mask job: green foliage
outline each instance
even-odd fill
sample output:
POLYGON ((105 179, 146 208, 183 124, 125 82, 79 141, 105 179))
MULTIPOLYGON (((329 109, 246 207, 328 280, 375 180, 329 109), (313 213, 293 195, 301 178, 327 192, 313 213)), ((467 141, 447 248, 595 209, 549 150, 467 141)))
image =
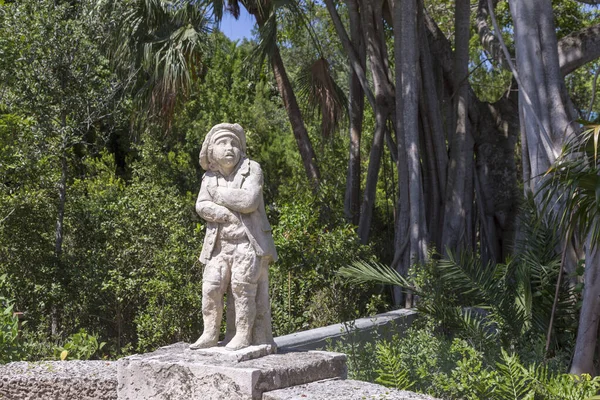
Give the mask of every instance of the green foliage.
MULTIPOLYGON (((354 282, 366 282, 373 281, 401 286, 409 289, 419 296, 418 309, 438 321, 443 331, 466 339, 478 349, 489 348, 499 342, 508 348, 523 344, 525 338, 545 336, 548 328, 555 292, 556 281, 560 267, 559 256, 556 251, 558 240, 555 222, 537 213, 533 203, 526 203, 521 216, 526 239, 516 245, 516 258, 505 263, 482 265, 480 259, 475 255, 464 253, 457 257, 451 253, 445 258, 430 257, 431 262, 415 269, 409 281, 388 267, 374 262, 356 261, 351 265, 340 269, 340 274, 354 282)), ((559 305, 553 328, 553 349, 570 348, 576 324, 577 298, 571 286, 563 282, 559 295, 559 305)))
POLYGON ((171 172, 186 173, 177 156, 164 155, 157 151, 155 142, 149 140, 138 149, 143 158, 139 163, 133 163, 133 180, 128 184, 114 177, 114 161, 106 153, 101 159, 88 161, 90 177, 73 186, 73 216, 69 221, 73 235, 73 249, 84 248, 88 250, 85 257, 78 257, 76 253, 71 253, 72 263, 78 267, 73 276, 86 282, 86 292, 77 291, 79 298, 73 311, 75 317, 106 337, 110 337, 109 350, 117 354, 129 343, 136 343, 139 350, 151 349, 174 341, 189 340, 200 330, 199 319, 201 284, 201 270, 195 258, 199 252, 202 239, 202 228, 193 211, 193 195, 189 193, 183 195, 172 185, 164 184, 171 172), (85 232, 95 232, 91 236, 85 232))
POLYGON ((364 341, 359 336, 359 332, 356 328, 354 321, 343 322, 342 338, 334 344, 328 343, 327 350, 347 354, 348 376, 351 379, 374 382, 378 375, 379 362, 378 358, 373 356, 376 352, 377 341, 379 340, 378 331, 374 331, 372 340, 364 341))
MULTIPOLYGON (((19 322, 18 317, 14 312, 14 304, 12 300, 0 295, 0 363, 5 363, 20 360, 23 355, 23 347, 19 335, 19 322)), ((0 278, 0 290, 3 286, 6 279, 6 275, 2 275, 0 278)))
POLYGON ((297 196, 295 203, 285 203, 276 209, 278 216, 273 232, 280 259, 271 269, 271 295, 274 320, 274 330, 278 335, 290 333, 298 330, 322 326, 352 319, 359 315, 365 315, 369 302, 379 303, 374 309, 383 306, 375 295, 376 289, 373 285, 351 285, 339 279, 335 273, 337 269, 358 257, 367 258, 372 257, 370 249, 358 243, 353 227, 342 223, 334 224, 326 224, 318 213, 321 205, 308 197, 297 196))
POLYGON ((374 368, 377 372, 377 376, 374 380, 387 386, 403 389, 409 388, 435 397, 447 399, 480 399, 509 400, 532 399, 587 399, 597 393, 600 388, 600 378, 592 378, 588 375, 578 376, 560 373, 554 371, 564 368, 565 364, 559 366, 539 361, 523 363, 517 353, 510 353, 504 349, 492 352, 498 356, 491 359, 486 351, 478 350, 467 341, 459 338, 451 339, 441 334, 436 325, 430 318, 423 318, 401 336, 397 335, 390 341, 378 339, 364 346, 372 350, 370 363, 365 363, 366 354, 353 352, 350 346, 336 347, 336 351, 345 351, 349 357, 349 376, 369 377, 368 373, 360 368, 374 368))
POLYGON ((600 125, 591 126, 579 135, 572 138, 566 145, 561 155, 547 173, 548 177, 543 184, 539 192, 544 193, 542 201, 546 209, 557 213, 560 225, 564 227, 569 238, 576 231, 580 233, 580 238, 585 239, 588 235, 591 243, 600 243, 600 198, 598 194, 600 190, 599 163, 598 150, 600 131, 600 125))
POLYGON ((376 352, 377 357, 380 361, 380 369, 377 370, 378 375, 376 382, 386 386, 393 387, 404 390, 410 389, 415 383, 410 380, 408 371, 402 367, 401 359, 397 356, 395 347, 386 346, 384 343, 377 343, 376 352))
POLYGON ((207 34, 209 30, 209 20, 204 6, 190 1, 134 0, 122 1, 102 0, 97 2, 102 11, 100 15, 105 20, 105 24, 109 30, 107 45, 112 64, 129 86, 127 89, 135 93, 134 100, 139 110, 138 119, 142 126, 154 116, 160 116, 169 126, 179 100, 189 93, 193 82, 203 69, 203 56, 207 49, 207 34))
POLYGON ((55 348, 54 355, 56 359, 67 360, 67 359, 88 360, 98 356, 100 352, 106 343, 98 343, 97 337, 88 333, 85 329, 82 329, 78 332, 69 336, 66 342, 61 346, 55 348))

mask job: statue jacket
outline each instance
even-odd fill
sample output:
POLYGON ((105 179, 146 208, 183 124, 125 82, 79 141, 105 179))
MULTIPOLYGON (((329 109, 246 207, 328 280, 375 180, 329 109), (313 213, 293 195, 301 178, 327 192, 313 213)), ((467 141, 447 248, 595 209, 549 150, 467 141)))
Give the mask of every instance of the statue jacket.
POLYGON ((207 229, 199 262, 206 264, 211 258, 216 243, 219 238, 219 231, 222 225, 219 221, 219 207, 225 207, 239 218, 244 228, 245 232, 257 255, 268 258, 273 261, 277 261, 277 254, 271 232, 271 228, 266 215, 262 191, 263 181, 262 171, 259 164, 247 158, 242 158, 227 180, 218 171, 209 171, 204 174, 196 205, 196 212, 207 221, 207 229))

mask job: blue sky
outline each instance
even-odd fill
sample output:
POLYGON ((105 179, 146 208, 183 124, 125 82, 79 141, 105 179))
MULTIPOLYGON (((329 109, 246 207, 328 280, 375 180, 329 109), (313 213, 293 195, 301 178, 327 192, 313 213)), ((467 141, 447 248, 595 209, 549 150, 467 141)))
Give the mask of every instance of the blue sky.
POLYGON ((240 7, 241 9, 239 20, 235 20, 229 13, 224 13, 220 28, 223 33, 232 40, 242 40, 244 37, 251 38, 252 34, 251 32, 255 25, 255 18, 249 14, 244 7, 240 7))

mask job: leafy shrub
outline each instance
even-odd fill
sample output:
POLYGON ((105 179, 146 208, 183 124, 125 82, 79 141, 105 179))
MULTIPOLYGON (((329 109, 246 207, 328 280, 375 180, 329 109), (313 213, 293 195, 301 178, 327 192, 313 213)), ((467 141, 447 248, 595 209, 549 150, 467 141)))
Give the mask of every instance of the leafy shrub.
POLYGON ((88 360, 94 357, 98 357, 100 352, 105 345, 105 342, 99 343, 97 337, 88 333, 85 329, 81 329, 80 331, 72 335, 71 334, 63 346, 56 347, 54 352, 55 358, 63 360, 69 359, 88 360))
POLYGON ((494 349, 488 353, 499 355, 497 359, 471 345, 467 340, 458 338, 447 338, 436 329, 436 325, 430 318, 426 317, 409 329, 403 337, 396 336, 390 341, 378 339, 374 342, 363 344, 361 348, 370 350, 370 354, 358 352, 347 343, 334 349, 348 354, 349 376, 367 378, 390 387, 401 389, 408 389, 446 399, 486 399, 501 400, 534 399, 586 399, 596 394, 600 387, 600 377, 592 378, 586 375, 578 376, 556 372, 557 369, 564 369, 566 365, 553 365, 551 361, 546 364, 539 362, 523 363, 518 355, 502 349, 494 349))
POLYGON ((311 328, 319 327, 352 319, 384 307, 386 302, 378 294, 380 287, 373 284, 353 285, 341 279, 336 273, 339 268, 358 258, 373 259, 371 248, 359 244, 353 227, 338 221, 328 221, 320 215, 321 205, 310 196, 303 198, 300 193, 296 201, 279 205, 274 219, 273 233, 279 256, 279 260, 270 268, 271 297, 274 333, 280 335, 311 328), (369 303, 372 309, 367 310, 369 303))
POLYGON ((14 305, 12 301, 4 297, 0 297, 0 363, 5 363, 13 361, 17 361, 21 359, 23 354, 23 350, 19 335, 19 323, 18 318, 13 311, 14 305))

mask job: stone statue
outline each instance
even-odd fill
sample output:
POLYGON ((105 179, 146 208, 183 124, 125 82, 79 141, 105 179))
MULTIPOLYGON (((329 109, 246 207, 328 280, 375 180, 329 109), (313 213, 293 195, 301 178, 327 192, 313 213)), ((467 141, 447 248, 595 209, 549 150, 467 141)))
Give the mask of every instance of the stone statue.
POLYGON ((266 216, 262 191, 263 175, 259 164, 246 157, 246 139, 244 129, 238 124, 221 123, 213 127, 206 136, 200 152, 200 164, 205 171, 196 205, 196 211, 208 224, 200 260, 204 265, 202 292, 202 310, 204 330, 200 338, 189 347, 193 349, 208 348, 217 345, 223 311, 224 296, 227 291, 227 330, 224 342, 227 349, 236 350, 253 345, 268 344, 275 352, 275 344, 272 337, 268 276, 268 264, 277 260, 277 254, 271 232, 271 228, 266 216))

